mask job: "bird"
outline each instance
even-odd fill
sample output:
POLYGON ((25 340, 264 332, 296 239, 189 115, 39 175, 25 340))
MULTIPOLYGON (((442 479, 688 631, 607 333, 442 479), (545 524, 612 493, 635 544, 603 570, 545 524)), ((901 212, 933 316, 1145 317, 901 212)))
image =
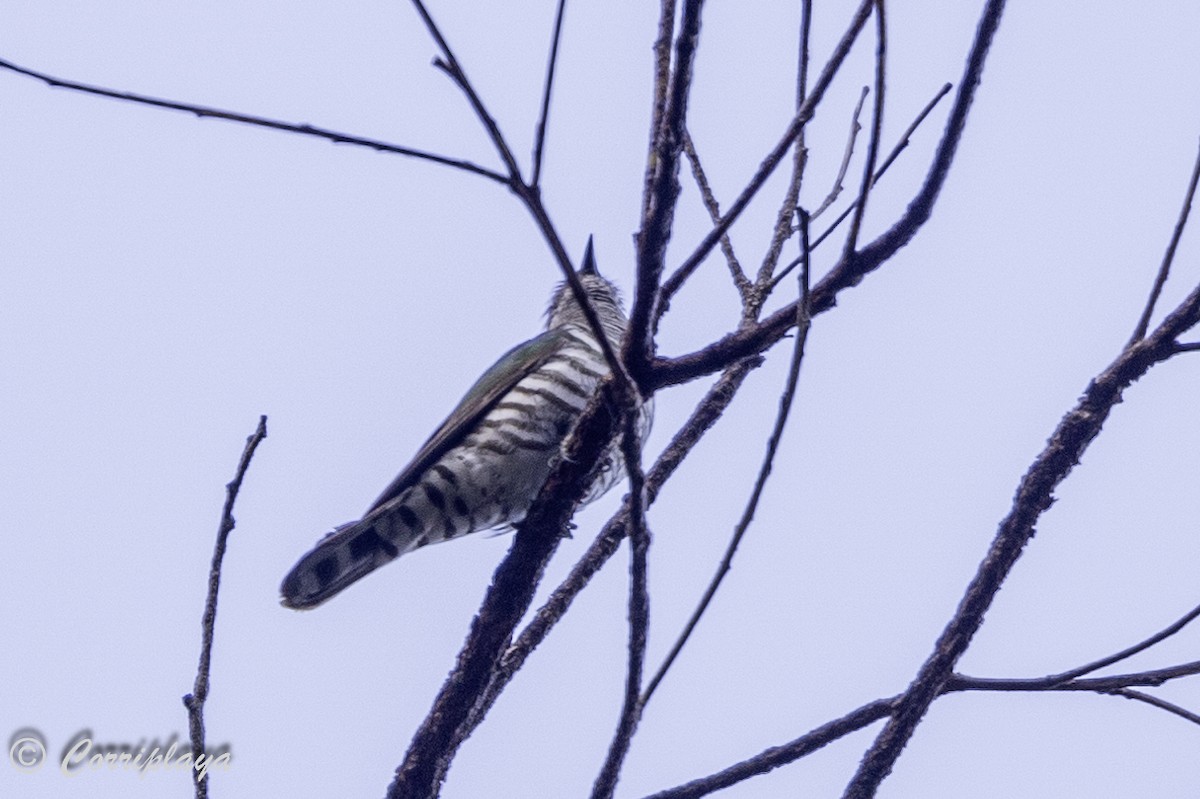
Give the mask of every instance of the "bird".
MULTIPOLYGON (((611 368, 567 280, 557 286, 550 299, 545 331, 509 350, 475 382, 448 416, 359 520, 338 526, 301 558, 281 582, 281 604, 300 611, 318 606, 379 567, 421 547, 489 529, 508 529, 523 519, 558 458, 565 440, 590 398, 611 368)), ((616 286, 598 272, 590 236, 577 277, 613 351, 618 352, 628 324, 616 286)), ((593 472, 583 503, 593 501, 617 484, 625 473, 619 442, 613 439, 593 472)), ((637 412, 641 441, 649 431, 653 413, 652 399, 646 399, 637 412)))

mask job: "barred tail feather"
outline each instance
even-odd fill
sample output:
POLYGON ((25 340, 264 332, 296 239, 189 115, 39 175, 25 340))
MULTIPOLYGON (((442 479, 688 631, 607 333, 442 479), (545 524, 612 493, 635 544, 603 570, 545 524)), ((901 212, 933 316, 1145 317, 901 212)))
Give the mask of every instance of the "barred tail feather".
POLYGON ((399 556, 403 552, 376 528, 377 519, 369 518, 340 526, 328 535, 301 559, 285 577, 281 586, 282 605, 294 609, 310 609, 326 601, 357 580, 399 556))

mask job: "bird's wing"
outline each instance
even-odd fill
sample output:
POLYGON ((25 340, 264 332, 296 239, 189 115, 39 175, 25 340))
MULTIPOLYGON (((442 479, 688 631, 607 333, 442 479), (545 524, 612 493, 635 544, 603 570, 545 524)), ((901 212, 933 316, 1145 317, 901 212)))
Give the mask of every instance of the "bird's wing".
POLYGON ((567 334, 557 329, 547 331, 511 349, 483 374, 467 392, 457 406, 425 443, 410 462, 372 504, 367 513, 394 499, 410 487, 421 475, 450 449, 460 443, 491 408, 523 378, 541 366, 560 346, 567 334))

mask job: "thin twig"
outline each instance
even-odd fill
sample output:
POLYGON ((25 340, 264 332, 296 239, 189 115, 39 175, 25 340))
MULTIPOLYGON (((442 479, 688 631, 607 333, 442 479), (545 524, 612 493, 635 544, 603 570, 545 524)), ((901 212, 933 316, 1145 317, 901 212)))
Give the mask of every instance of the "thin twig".
POLYGON ((872 125, 859 193, 851 220, 851 226, 846 238, 843 250, 843 260, 849 260, 856 250, 860 231, 870 193, 874 183, 874 173, 881 138, 886 86, 885 81, 887 45, 885 5, 883 0, 876 0, 875 9, 877 40, 875 63, 875 86, 872 125))
POLYGON ((1200 616, 1200 606, 1197 606, 1167 627, 1140 642, 1109 656, 1104 657, 1079 667, 1057 674, 1048 676, 1042 679, 1052 685, 1069 681, 1127 659, 1148 649, 1166 639, 1176 634, 1200 616))
MULTIPOLYGON (((763 306, 773 287, 771 275, 775 272, 785 244, 794 233, 792 220, 795 216, 808 159, 808 150, 806 144, 806 128, 802 127, 798 133, 793 151, 792 171, 784 197, 776 215, 776 220, 770 243, 758 270, 749 302, 744 304, 742 320, 743 324, 748 324, 758 319, 763 306)), ((807 95, 807 84, 810 50, 812 0, 802 0, 799 36, 795 105, 797 111, 801 108, 807 95)))
POLYGON ((861 130, 859 119, 866 98, 869 92, 869 87, 863 86, 852 116, 850 130, 839 169, 829 193, 819 206, 811 213, 810 219, 817 219, 829 206, 833 204, 844 189, 843 181, 849 168, 858 134, 861 130))
MULTIPOLYGON (((798 111, 807 96, 807 84, 810 61, 810 51, 812 12, 812 0, 801 0, 801 12, 798 51, 797 75, 795 99, 795 107, 798 111)), ((799 143, 803 144, 804 134, 802 130, 796 139, 799 143)))
MULTIPOLYGON (((737 550, 753 520, 766 483, 771 473, 775 457, 793 404, 804 354, 804 349, 811 321, 808 313, 809 267, 806 258, 799 279, 800 300, 797 304, 797 332, 785 386, 779 400, 777 414, 752 491, 716 571, 698 604, 664 661, 647 685, 641 700, 642 706, 647 703, 686 644, 730 569, 737 550)), ((808 235, 808 215, 801 210, 801 253, 807 253, 808 235)))
POLYGON ((446 73, 459 87, 464 93, 480 121, 485 128, 502 161, 512 176, 520 176, 520 168, 497 124, 478 95, 457 58, 421 0, 411 0, 414 6, 425 24, 428 31, 442 52, 442 56, 434 61, 434 65, 446 73))
MULTIPOLYGON (((874 175, 873 183, 878 183, 890 166, 909 145, 913 134, 938 103, 952 89, 952 84, 946 83, 921 111, 902 135, 893 149, 874 175)), ((810 250, 816 250, 850 215, 854 210, 858 201, 857 197, 826 229, 813 240, 810 250)), ((770 286, 770 292, 801 262, 798 256, 775 276, 770 286)))
POLYGON ((212 118, 324 139, 335 143, 366 147, 381 152, 406 156, 447 166, 484 177, 502 184, 508 184, 508 178, 495 171, 464 160, 456 159, 429 152, 304 124, 287 122, 184 102, 158 98, 129 92, 124 92, 55 77, 0 59, 0 69, 4 69, 40 80, 50 86, 155 107, 186 112, 201 118, 212 118))
POLYGON ((1176 715, 1194 724, 1200 725, 1200 716, 1177 705, 1152 695, 1132 689, 1119 689, 1112 692, 1112 695, 1119 696, 1148 704, 1176 715))
POLYGON ((519 168, 494 120, 484 106, 437 27, 419 0, 413 0, 434 38, 443 49, 444 58, 435 61, 435 66, 445 71, 465 93, 509 170, 508 176, 468 161, 307 125, 286 122, 193 104, 129 93, 57 78, 0 59, 0 69, 5 69, 43 81, 49 85, 120 100, 191 113, 202 118, 213 118, 325 139, 332 142, 365 147, 381 152, 401 155, 444 165, 484 177, 509 187, 526 205, 561 269, 614 371, 623 372, 605 337, 600 334, 601 326, 574 273, 570 258, 542 202, 537 187, 524 184, 519 168))
POLYGON ((662 285, 658 305, 654 312, 656 321, 666 310, 671 298, 707 256, 720 239, 737 219, 774 171, 811 117, 840 68, 869 16, 874 0, 862 0, 843 36, 835 48, 811 92, 804 101, 777 144, 762 162, 744 189, 727 210, 720 223, 714 226, 695 249, 662 285))
POLYGON ((786 744, 769 748, 758 754, 714 774, 644 797, 644 799, 697 799, 799 759, 835 741, 886 717, 892 712, 899 697, 873 701, 786 744))
POLYGON ((617 727, 604 764, 596 780, 592 795, 593 799, 611 799, 641 715, 642 705, 640 699, 642 679, 648 637, 649 607, 647 559, 651 538, 645 515, 645 478, 641 466, 641 452, 637 410, 625 415, 621 446, 630 482, 628 525, 631 554, 630 591, 628 604, 629 626, 628 658, 624 699, 617 727))
POLYGON ((526 206, 551 250, 615 378, 619 395, 627 396, 632 389, 632 381, 623 363, 617 356, 592 305, 543 202, 539 188, 534 183, 526 183, 505 137, 468 77, 442 32, 427 10, 422 0, 411 0, 442 53, 434 62, 435 66, 446 73, 464 93, 509 172, 509 176, 505 182, 526 206))
POLYGON ((1200 151, 1198 151, 1183 204, 1176 222, 1171 239, 1165 253, 1148 300, 1134 332, 1126 346, 1130 346, 1145 337, 1154 309, 1168 277, 1177 247, 1187 222, 1200 177, 1200 151))
POLYGON ((559 0, 557 8, 551 47, 547 67, 540 113, 536 130, 530 184, 534 189, 539 186, 551 97, 566 1, 559 0))
POLYGON ((1084 692, 1109 693, 1117 689, 1138 686, 1160 686, 1172 680, 1200 674, 1200 661, 1192 661, 1173 666, 1145 671, 1101 677, 1058 680, 1054 676, 1043 678, 1025 679, 973 677, 956 673, 947 681, 944 693, 970 691, 1005 692, 1084 692))
MULTIPOLYGON (((878 181, 904 150, 910 145, 912 136, 925 119, 937 105, 953 88, 953 84, 946 82, 939 90, 931 100, 927 103, 900 137, 896 145, 883 162, 875 174, 874 181, 878 181)), ((822 233, 822 237, 829 233, 822 233)))
MULTIPOLYGON (((184 695, 182 700, 187 712, 193 764, 199 764, 205 752, 204 705, 208 697, 211 656, 214 636, 221 571, 229 534, 234 528, 233 508, 249 465, 259 443, 267 437, 267 417, 262 415, 255 431, 248 438, 232 481, 226 485, 226 497, 220 520, 209 573, 207 594, 202 620, 202 643, 197 672, 192 693, 184 695)), ((207 784, 204 771, 193 767, 192 772, 196 799, 207 798, 207 784)))
MULTIPOLYGON (((683 149, 689 163, 703 202, 713 222, 717 224, 720 220, 719 205, 713 193, 689 132, 685 129, 684 134, 683 149)), ((728 235, 723 235, 720 243, 734 283, 743 301, 747 300, 751 285, 734 251, 728 235)))
POLYGON ((1200 342, 1192 342, 1178 343, 1175 344, 1175 349, 1178 353, 1200 351, 1200 342))
POLYGON ((855 285, 869 272, 875 269, 911 240, 931 215, 962 138, 968 116, 1003 10, 1006 0, 988 0, 983 9, 955 100, 950 112, 945 130, 923 184, 900 218, 885 232, 851 258, 844 258, 821 283, 832 288, 855 285))
MULTIPOLYGON (((893 149, 875 173, 872 184, 877 183, 899 156, 911 144, 911 137, 944 96, 952 90, 952 84, 946 82, 920 112, 901 136, 893 149)), ((812 242, 812 250, 818 247, 856 210, 857 198, 812 242)), ((798 265, 798 258, 776 277, 776 283, 798 265)))

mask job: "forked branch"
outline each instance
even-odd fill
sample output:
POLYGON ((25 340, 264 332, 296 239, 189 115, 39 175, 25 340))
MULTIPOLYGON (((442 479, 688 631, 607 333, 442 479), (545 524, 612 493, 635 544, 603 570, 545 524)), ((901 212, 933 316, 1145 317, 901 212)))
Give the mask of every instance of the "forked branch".
MULTIPOLYGON (((1104 664, 1111 664, 1153 645, 1178 632, 1198 615, 1198 607, 1159 633, 1121 652, 1059 674, 1035 679, 974 678, 955 674, 942 688, 939 695, 957 692, 990 691, 1047 692, 1084 692, 1125 697, 1157 707, 1194 723, 1200 723, 1200 715, 1134 688, 1142 686, 1157 686, 1174 679, 1200 674, 1200 661, 1150 671, 1088 679, 1071 678, 1063 679, 1063 675, 1088 673, 1104 664)), ((773 747, 713 774, 652 795, 644 799, 697 799, 799 759, 839 739, 892 715, 899 708, 903 695, 874 700, 785 744, 773 747)))
MULTIPOLYGON (((878 268, 911 239, 930 217, 958 148, 1006 0, 987 0, 944 132, 923 185, 900 218, 883 234, 850 258, 844 258, 812 289, 811 310, 814 316, 830 309, 843 289, 856 285, 868 274, 878 268)), ((699 376, 717 371, 738 358, 760 353, 779 341, 792 326, 795 316, 794 304, 777 311, 758 324, 741 328, 699 351, 674 358, 656 358, 651 366, 650 387, 655 388, 686 382, 699 376)), ((667 298, 699 263, 723 230, 719 225, 707 236, 698 249, 664 284, 663 297, 667 298)), ((856 35, 872 5, 872 0, 865 0, 859 10, 864 16, 854 29, 856 35)), ((732 225, 732 207, 723 221, 732 225)))
MULTIPOLYGON (((654 311, 654 322, 665 312, 671 298, 707 256, 738 218, 778 166, 812 116, 832 81, 840 69, 869 16, 874 0, 862 0, 843 36, 839 41, 812 89, 803 102, 779 141, 762 162, 746 186, 726 211, 720 222, 708 232, 693 252, 663 283, 660 297, 654 311)), ((659 375, 651 375, 651 385, 659 386, 664 385, 659 375)), ((653 371, 659 372, 657 360, 653 371)), ((790 318, 796 317, 794 306, 790 318)))

